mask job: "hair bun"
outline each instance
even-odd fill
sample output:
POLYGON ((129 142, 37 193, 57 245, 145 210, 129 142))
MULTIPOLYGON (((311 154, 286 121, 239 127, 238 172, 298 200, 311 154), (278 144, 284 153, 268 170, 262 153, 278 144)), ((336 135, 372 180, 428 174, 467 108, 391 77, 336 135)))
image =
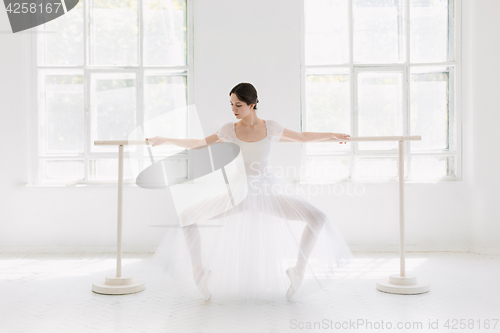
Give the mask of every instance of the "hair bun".
POLYGON ((239 100, 247 104, 248 105, 255 104, 253 108, 254 110, 258 110, 256 104, 259 103, 257 92, 254 86, 250 83, 249 83, 242 82, 233 87, 229 94, 229 96, 234 93, 239 100))

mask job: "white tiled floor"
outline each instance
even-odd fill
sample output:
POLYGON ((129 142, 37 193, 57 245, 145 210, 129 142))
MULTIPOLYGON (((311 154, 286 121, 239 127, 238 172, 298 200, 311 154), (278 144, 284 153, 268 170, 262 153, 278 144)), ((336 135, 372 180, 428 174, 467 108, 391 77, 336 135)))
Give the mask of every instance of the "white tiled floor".
POLYGON ((192 290, 182 289, 164 275, 159 268, 149 265, 150 254, 123 254, 123 273, 146 282, 146 290, 135 294, 110 296, 93 293, 91 289, 92 282, 115 272, 115 254, 96 255, 92 254, 63 255, 45 254, 0 254, 0 333, 85 332, 293 332, 301 331, 344 332, 500 332, 500 257, 465 253, 406 252, 406 270, 430 282, 431 292, 417 295, 397 295, 380 292, 376 288, 376 280, 399 272, 399 253, 355 253, 355 259, 351 267, 338 272, 338 282, 313 298, 299 301, 293 300, 258 306, 232 306, 217 304, 190 296, 192 290), (405 325, 423 325, 418 328, 395 328, 398 323, 405 325), (429 322, 437 322, 438 328, 429 328, 429 322), (387 330, 388 322, 394 326, 387 330), (344 329, 335 326, 343 324, 344 329), (484 327, 489 322, 490 328, 484 327))

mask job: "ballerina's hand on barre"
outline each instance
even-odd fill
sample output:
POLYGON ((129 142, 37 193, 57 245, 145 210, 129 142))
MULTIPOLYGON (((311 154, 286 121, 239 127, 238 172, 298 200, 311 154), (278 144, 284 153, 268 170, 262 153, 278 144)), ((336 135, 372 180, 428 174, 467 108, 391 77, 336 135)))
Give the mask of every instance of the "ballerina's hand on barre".
POLYGON ((340 144, 344 143, 348 143, 344 141, 348 141, 350 136, 349 134, 337 133, 332 133, 332 138, 337 140, 340 141, 342 141, 338 143, 340 144))
POLYGON ((167 142, 168 140, 167 138, 158 136, 154 136, 156 137, 146 138, 145 139, 145 140, 152 144, 153 148, 155 146, 161 145, 167 142))

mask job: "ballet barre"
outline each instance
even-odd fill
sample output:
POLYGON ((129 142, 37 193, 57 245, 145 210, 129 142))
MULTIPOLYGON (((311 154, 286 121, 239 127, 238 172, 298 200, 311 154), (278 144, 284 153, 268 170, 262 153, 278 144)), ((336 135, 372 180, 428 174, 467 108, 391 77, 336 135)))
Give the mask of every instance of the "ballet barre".
POLYGON ((378 290, 389 293, 398 294, 418 294, 427 292, 431 289, 428 282, 421 280, 417 281, 415 274, 407 274, 405 266, 405 235, 404 212, 404 141, 421 141, 421 136, 369 136, 365 137, 351 137, 347 140, 328 139, 320 142, 337 141, 347 142, 352 141, 399 141, 398 152, 399 162, 398 166, 399 180, 399 217, 400 239, 400 274, 391 274, 388 278, 384 278, 377 281, 376 285, 378 290))
MULTIPOLYGON (((400 274, 392 274, 388 277, 378 280, 376 285, 378 290, 389 293, 398 294, 418 294, 430 291, 429 283, 422 280, 417 281, 415 274, 407 274, 405 266, 405 236, 404 213, 404 141, 420 141, 422 136, 360 136, 358 137, 350 137, 346 140, 329 139, 311 142, 333 142, 372 141, 399 141, 398 152, 399 162, 398 166, 399 178, 399 197, 400 259, 400 274)), ((92 291, 103 294, 126 294, 139 292, 145 289, 145 283, 141 281, 136 280, 131 277, 122 277, 121 265, 122 253, 122 223, 123 189, 123 145, 150 145, 150 141, 144 140, 100 140, 94 141, 94 145, 118 145, 118 190, 117 253, 116 276, 106 276, 105 280, 95 281, 92 286, 92 291)), ((280 143, 288 143, 297 141, 280 141, 280 143)))

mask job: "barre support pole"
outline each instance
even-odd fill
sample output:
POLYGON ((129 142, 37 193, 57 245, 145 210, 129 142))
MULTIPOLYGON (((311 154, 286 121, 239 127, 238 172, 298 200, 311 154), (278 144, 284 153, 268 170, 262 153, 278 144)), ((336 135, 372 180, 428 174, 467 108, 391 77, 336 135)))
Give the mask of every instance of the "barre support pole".
MULTIPOLYGON (((123 158, 124 144, 128 143, 119 143, 118 160, 118 189, 117 232, 117 251, 116 272, 116 276, 110 275, 106 276, 104 280, 98 280, 93 282, 92 287, 92 291, 100 294, 117 295, 121 295, 135 293, 145 290, 145 282, 133 278, 129 276, 122 277, 122 221, 123 199, 123 158)), ((98 141, 94 141, 94 144, 99 144, 98 141)))
POLYGON ((417 277, 413 274, 407 274, 405 270, 405 235, 404 212, 404 139, 400 139, 398 152, 399 162, 398 172, 399 174, 399 218, 400 240, 400 274, 392 274, 388 277, 384 278, 377 281, 376 285, 378 290, 386 293, 410 295, 411 294, 418 294, 428 292, 430 289, 429 283, 420 279, 417 283, 417 277))

